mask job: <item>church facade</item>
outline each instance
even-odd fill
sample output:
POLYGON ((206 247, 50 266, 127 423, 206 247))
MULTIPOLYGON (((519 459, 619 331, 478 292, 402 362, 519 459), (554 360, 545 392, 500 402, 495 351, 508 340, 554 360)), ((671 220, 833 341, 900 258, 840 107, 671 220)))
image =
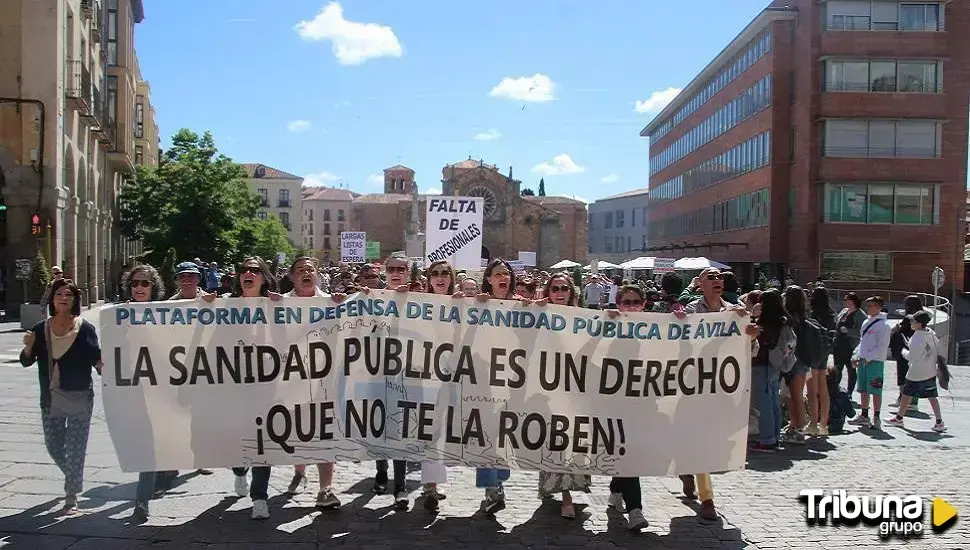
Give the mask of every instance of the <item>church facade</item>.
MULTIPOLYGON (((482 257, 488 259, 500 258, 516 260, 520 251, 536 253, 539 267, 545 268, 565 258, 585 263, 587 256, 587 212, 585 203, 568 197, 545 196, 521 196, 521 181, 513 178, 511 167, 505 175, 496 166, 470 159, 445 166, 442 170, 442 195, 482 197, 484 205, 484 228, 482 257)), ((417 195, 415 172, 406 166, 398 165, 384 170, 384 193, 367 194, 353 198, 355 230, 366 231, 368 240, 380 242, 383 257, 395 251, 407 251, 407 246, 423 236, 427 195, 417 195), (417 216, 413 216, 412 209, 418 209, 417 216)))

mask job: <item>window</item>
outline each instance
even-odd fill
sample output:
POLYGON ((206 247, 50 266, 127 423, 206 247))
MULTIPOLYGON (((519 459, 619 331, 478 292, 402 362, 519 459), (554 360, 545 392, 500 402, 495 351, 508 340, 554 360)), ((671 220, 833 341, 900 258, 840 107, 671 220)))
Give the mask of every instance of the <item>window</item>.
POLYGON ((607 212, 605 213, 604 222, 604 227, 605 229, 609 229, 613 227, 613 212, 607 212))
POLYGON ((324 223, 324 227, 323 231, 324 235, 329 235, 331 234, 330 225, 329 223, 324 223))
POLYGON ((636 225, 636 215, 637 209, 635 208, 631 210, 631 220, 630 227, 635 227, 636 225))
POLYGON ((747 49, 725 65, 717 75, 708 80, 704 87, 690 98, 685 100, 682 107, 669 119, 657 126, 649 136, 652 141, 659 140, 676 126, 713 97, 771 50, 772 34, 768 30, 750 43, 747 49))
POLYGON ((311 209, 307 211, 308 222, 309 221, 313 222, 312 221, 314 220, 314 211, 315 210, 311 209))
POLYGON ((278 203, 279 207, 285 208, 290 206, 290 194, 288 189, 278 189, 278 203))
POLYGON ((118 95, 118 84, 116 76, 107 76, 106 114, 108 126, 111 128, 115 127, 117 119, 118 95))
POLYGON ((898 7, 896 3, 882 2, 876 2, 871 5, 871 30, 894 31, 898 29, 898 7))
POLYGON ((615 251, 618 252, 624 252, 623 247, 623 241, 622 237, 615 237, 615 251))
POLYGON ((107 27, 108 25, 107 34, 108 38, 107 45, 107 63, 110 65, 118 65, 118 0, 107 0, 107 27))
POLYGON ((309 233, 312 234, 314 229, 313 230, 313 225, 311 222, 309 225, 309 233))
POLYGON ((831 119, 824 122, 824 155, 831 157, 938 158, 941 154, 941 124, 935 121, 914 119, 900 120, 831 119))
POLYGON ((926 93, 938 93, 941 91, 938 79, 939 67, 939 63, 935 62, 928 63, 924 62, 900 62, 897 69, 898 91, 903 92, 926 93))
POLYGON ((764 227, 768 225, 770 209, 770 194, 768 188, 734 198, 691 212, 649 222, 649 236, 651 240, 660 239, 671 239, 689 235, 700 235, 726 231, 764 227))
POLYGON ((261 220, 266 220, 267 218, 267 213, 263 211, 259 211, 258 213, 257 211, 257 218, 261 220))
POLYGON ((870 89, 875 92, 892 92, 896 91, 896 66, 895 62, 874 61, 870 63, 870 89))
POLYGON ((941 31, 939 18, 940 14, 940 6, 936 3, 907 3, 899 5, 899 13, 900 29, 910 31, 941 31))
POLYGON ((857 60, 829 60, 825 62, 826 68, 825 91, 869 92, 938 93, 942 90, 937 76, 941 73, 939 61, 879 61, 857 60))
MULTIPOLYGON (((139 101, 135 107, 135 130, 134 134, 136 138, 144 138, 144 105, 143 101, 139 101)), ((143 100, 143 99, 140 95, 139 98, 143 100)))
POLYGON ((632 243, 631 245, 632 240, 631 236, 627 236, 626 239, 626 251, 628 252, 632 250, 632 243))
POLYGON ((604 250, 609 253, 613 252, 613 241, 611 237, 607 236, 605 238, 604 236, 604 241, 605 245, 604 250))
POLYGON ((135 146, 135 163, 138 165, 144 165, 144 152, 142 146, 135 146))
POLYGON ((307 247, 312 250, 314 247, 314 241, 312 236, 311 236, 308 241, 309 246, 307 247))
POLYGON ((324 239, 324 249, 327 250, 331 250, 331 239, 329 236, 325 236, 324 239))
POLYGON ((891 253, 871 252, 823 251, 820 255, 820 276, 827 281, 857 281, 890 282, 892 278, 892 257, 891 253))
POLYGON ((325 209, 323 212, 324 214, 324 221, 329 221, 331 220, 331 216, 330 211, 329 209, 325 209))
POLYGON ((288 230, 290 230, 290 217, 288 212, 280 212, 279 217, 280 221, 284 227, 288 230))
POLYGON ((268 206, 268 190, 264 188, 262 189, 257 189, 257 194, 260 199, 260 206, 264 207, 268 206))
POLYGON ((343 222, 341 221, 345 221, 345 211, 342 209, 338 209, 337 220, 338 221, 343 222))
POLYGON ((932 225, 939 223, 938 217, 939 207, 936 202, 938 194, 938 186, 934 184, 911 184, 871 183, 869 184, 826 184, 825 190, 823 222, 830 223, 907 224, 932 225))
POLYGON ((615 212, 616 228, 620 228, 624 227, 624 215, 626 213, 622 210, 618 210, 615 212))

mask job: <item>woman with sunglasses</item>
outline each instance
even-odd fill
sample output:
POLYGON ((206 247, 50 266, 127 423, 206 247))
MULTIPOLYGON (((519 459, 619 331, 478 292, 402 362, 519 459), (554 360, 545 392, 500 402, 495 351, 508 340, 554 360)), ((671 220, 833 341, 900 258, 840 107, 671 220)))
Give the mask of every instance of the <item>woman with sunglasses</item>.
POLYGON ((64 487, 65 495, 62 513, 71 514, 77 510, 77 495, 81 492, 94 395, 91 370, 100 372, 101 350, 95 326, 80 317, 81 292, 71 279, 54 280, 50 287, 50 300, 47 307, 50 318, 35 324, 23 337, 23 347, 19 359, 22 366, 28 367, 36 363, 40 390, 41 418, 46 449, 65 478, 64 487))
MULTIPOLYGON (((571 491, 589 492, 591 484, 591 476, 580 474, 556 473, 540 471, 538 483, 539 495, 541 499, 549 498, 558 493, 562 494, 561 517, 567 519, 575 519, 575 511, 571 491)), ((550 303, 557 305, 578 307, 578 296, 570 275, 563 273, 556 273, 551 276, 544 287, 544 295, 546 299, 537 303, 544 305, 550 303)))
MULTIPOLYGON (((122 276, 122 297, 130 302, 139 302, 162 301, 166 299, 164 286, 160 275, 156 269, 150 265, 145 264, 135 266, 122 276)), ((149 516, 149 502, 158 489, 167 490, 172 484, 179 472, 166 471, 164 472, 140 472, 136 490, 136 501, 132 516, 136 521, 145 521, 149 516)))
MULTIPOLYGON (((610 496, 607 504, 621 514, 625 511, 629 514, 628 529, 637 531, 649 525, 642 511, 642 501, 640 481, 639 477, 612 477, 610 484, 610 496)), ((632 285, 628 285, 619 289, 617 297, 617 310, 607 310, 608 316, 615 319, 622 313, 639 313, 645 310, 645 299, 643 291, 639 287, 632 285)), ((692 482, 693 477, 689 476, 692 482)))
MULTIPOLYGON (((237 271, 232 292, 221 297, 268 298, 279 301, 283 296, 276 292, 277 282, 270 269, 269 265, 259 256, 251 256, 244 260, 237 271)), ((270 515, 267 501, 268 497, 268 487, 271 470, 271 466, 253 466, 251 484, 246 482, 249 469, 245 467, 236 467, 232 468, 235 477, 234 490, 239 497, 245 497, 248 493, 253 503, 251 518, 255 520, 269 519, 270 515)), ((216 299, 216 294, 209 294, 203 297, 205 301, 211 303, 216 299)))
MULTIPOLYGON (((421 482, 424 488, 424 508, 430 512, 438 512, 441 501, 447 497, 439 489, 437 485, 447 483, 447 469, 442 461, 422 461, 422 477, 421 482)), ((452 296, 456 291, 456 276, 452 266, 448 261, 440 260, 431 264, 426 270, 427 292, 438 295, 452 296)))

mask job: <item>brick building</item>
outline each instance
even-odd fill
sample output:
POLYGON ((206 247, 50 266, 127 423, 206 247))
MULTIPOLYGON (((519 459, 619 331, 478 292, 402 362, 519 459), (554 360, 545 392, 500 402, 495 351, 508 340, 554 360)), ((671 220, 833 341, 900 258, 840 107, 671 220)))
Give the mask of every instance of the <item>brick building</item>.
MULTIPOLYGON (((470 159, 445 166, 442 171, 442 195, 477 196, 484 198, 485 212, 485 227, 483 239, 483 257, 517 259, 519 251, 535 251, 540 265, 548 266, 564 258, 584 262, 587 254, 587 214, 585 204, 569 197, 521 197, 521 181, 513 178, 511 168, 506 176, 495 166, 470 159)), ((405 249, 412 209, 416 204, 420 211, 418 231, 424 232, 426 195, 413 195, 417 189, 414 171, 404 166, 398 165, 384 170, 385 192, 362 195, 353 199, 353 229, 367 232, 368 241, 379 241, 385 254, 405 249)))
POLYGON ((947 284, 963 285, 964 196, 967 178, 968 98, 970 94, 970 2, 903 2, 883 0, 776 0, 753 21, 640 133, 650 139, 650 195, 648 239, 652 247, 677 246, 690 255, 705 255, 732 265, 743 277, 753 281, 758 270, 807 282, 821 275, 831 286, 927 290, 933 264, 947 271, 947 284))

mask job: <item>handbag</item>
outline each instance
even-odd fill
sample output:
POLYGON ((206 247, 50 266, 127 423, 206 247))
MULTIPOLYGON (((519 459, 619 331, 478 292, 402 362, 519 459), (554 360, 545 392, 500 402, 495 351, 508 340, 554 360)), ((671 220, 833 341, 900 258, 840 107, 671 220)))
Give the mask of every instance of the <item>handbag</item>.
POLYGON ((64 390, 60 388, 60 367, 58 363, 53 357, 51 340, 52 332, 50 325, 50 319, 45 324, 45 337, 50 373, 50 385, 49 390, 51 394, 49 416, 53 418, 71 418, 86 415, 91 408, 92 396, 90 390, 64 390))

